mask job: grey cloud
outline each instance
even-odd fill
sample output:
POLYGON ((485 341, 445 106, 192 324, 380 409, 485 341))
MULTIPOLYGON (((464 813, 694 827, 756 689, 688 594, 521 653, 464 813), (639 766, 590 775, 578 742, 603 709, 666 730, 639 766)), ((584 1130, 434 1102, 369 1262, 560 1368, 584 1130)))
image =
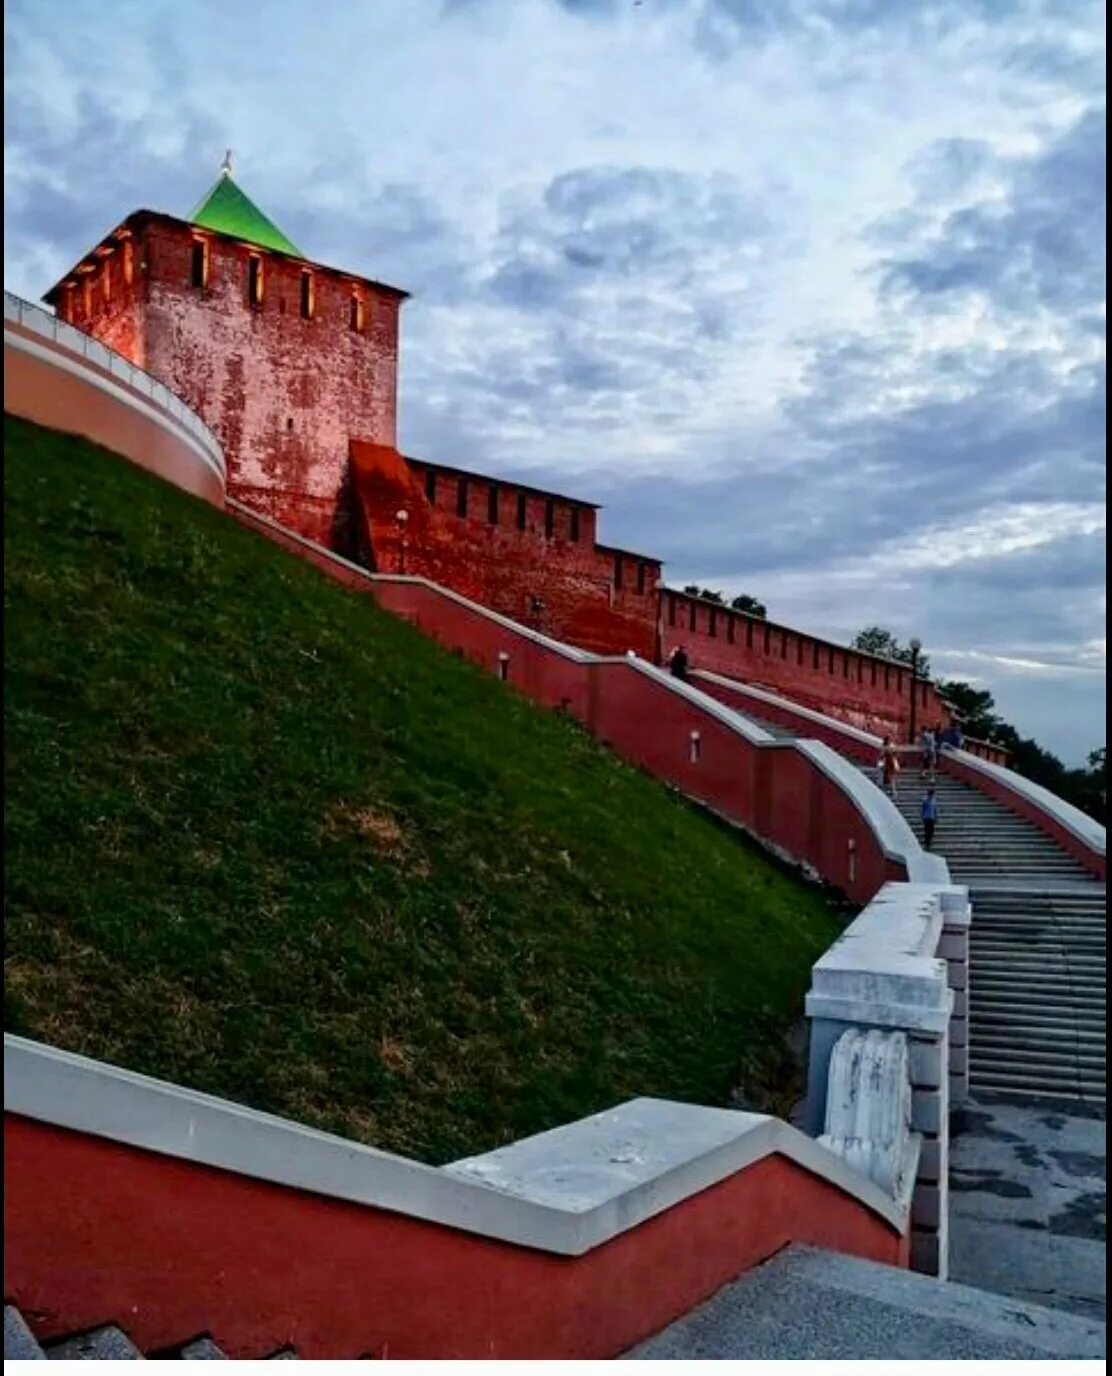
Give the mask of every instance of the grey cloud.
POLYGON ((8 94, 6 139, 19 150, 22 171, 5 175, 5 227, 16 246, 16 260, 22 252, 46 253, 55 264, 57 277, 131 210, 143 207, 184 215, 190 208, 179 204, 183 186, 195 186, 199 195, 213 179, 223 131, 214 119, 184 103, 179 108, 177 147, 163 155, 150 151, 145 118, 124 119, 114 114, 100 98, 85 91, 77 96, 77 120, 69 127, 53 122, 42 101, 21 90, 8 94))
POLYGON ((926 201, 954 196, 964 190, 974 178, 994 164, 996 160, 991 145, 984 140, 961 137, 940 140, 930 145, 910 161, 908 171, 913 184, 926 201))
POLYGON ((1022 311, 1038 305, 1061 311, 1090 313, 1104 298, 1103 246, 1106 190, 1106 123, 1104 110, 1088 110, 1055 143, 1037 156, 997 166, 1012 177, 1005 205, 994 202, 966 206, 950 214, 940 231, 908 256, 888 260, 883 269, 882 290, 890 295, 908 295, 923 298, 979 293, 989 297, 997 310, 1022 311))

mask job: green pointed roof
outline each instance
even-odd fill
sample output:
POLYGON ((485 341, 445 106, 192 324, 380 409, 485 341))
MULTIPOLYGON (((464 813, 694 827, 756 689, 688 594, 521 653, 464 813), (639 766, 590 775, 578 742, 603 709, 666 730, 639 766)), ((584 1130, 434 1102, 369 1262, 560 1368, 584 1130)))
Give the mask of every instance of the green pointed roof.
POLYGON ((189 218, 192 224, 302 259, 306 257, 246 195, 234 181, 226 165, 217 181, 189 218))

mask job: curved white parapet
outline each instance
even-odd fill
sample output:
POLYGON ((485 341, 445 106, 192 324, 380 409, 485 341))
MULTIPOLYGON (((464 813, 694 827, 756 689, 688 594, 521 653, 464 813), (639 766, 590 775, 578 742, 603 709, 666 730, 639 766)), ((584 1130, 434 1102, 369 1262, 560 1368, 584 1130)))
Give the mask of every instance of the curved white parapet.
POLYGON ((746 719, 689 683, 631 653, 626 656, 592 656, 593 662, 621 664, 649 678, 665 689, 685 699, 733 733, 757 746, 771 746, 783 744, 757 723, 746 719))
POLYGON ((483 1155, 436 1168, 198 1092, 7 1034, 5 1038, 5 1111, 46 1123, 311 1193, 395 1212, 451 1228, 565 1256, 579 1256, 767 1157, 779 1154, 851 1196, 899 1232, 907 1225, 907 1207, 806 1135, 779 1120, 762 1115, 642 1098, 483 1155))
POLYGON ((198 415, 161 382, 97 340, 62 321, 49 312, 5 290, 5 409, 16 415, 71 433, 81 433, 187 490, 222 502, 226 479, 226 461, 220 441, 198 415), (166 454, 157 454, 158 445, 149 441, 161 432, 170 438, 166 454), (44 377, 57 380, 42 386, 44 377))
POLYGON ((939 855, 924 851, 910 826, 890 797, 855 766, 831 747, 819 741, 798 740, 790 743, 813 760, 817 767, 838 784, 867 822, 886 858, 904 865, 911 883, 949 885, 951 877, 945 860, 939 855))
POLYGON ((1101 858, 1106 857, 1106 828, 1073 805, 1062 799, 1044 787, 1011 770, 985 760, 966 751, 947 746, 942 750, 943 758, 952 758, 974 772, 995 783, 1041 812, 1101 858))
POLYGON ((818 1141, 895 1198, 909 1201, 919 1161, 919 1139, 911 1133, 911 1082, 907 1039, 904 1031, 852 1028, 843 1033, 834 1046, 829 1063, 825 1129, 818 1141))
POLYGON ((880 752, 884 743, 881 737, 838 720, 769 691, 708 670, 694 670, 693 676, 716 684, 759 702, 790 712, 804 721, 811 722, 833 732, 842 734, 846 739, 880 752))

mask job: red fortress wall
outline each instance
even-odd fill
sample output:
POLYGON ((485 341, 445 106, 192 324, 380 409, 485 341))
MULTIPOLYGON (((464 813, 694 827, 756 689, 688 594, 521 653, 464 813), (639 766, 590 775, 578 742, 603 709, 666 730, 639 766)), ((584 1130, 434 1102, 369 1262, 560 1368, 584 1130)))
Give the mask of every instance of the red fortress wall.
MULTIPOLYGON (((406 292, 280 251, 295 248, 236 188, 228 172, 208 206, 224 191, 236 201, 231 218, 189 221, 137 210, 93 249, 46 295, 63 320, 92 335, 159 379, 196 411, 220 439, 228 462, 228 494, 293 531, 382 572, 422 575, 532 628, 599 654, 634 652, 658 663, 678 644, 686 645, 692 664, 771 689, 865 729, 906 739, 911 715, 909 674, 906 668, 662 588, 660 561, 597 543, 597 507, 580 500, 444 465, 405 458, 396 449, 399 310, 406 292)), ((919 725, 950 720, 932 685, 918 684, 916 714, 919 725)))
MULTIPOLYGON (((695 668, 722 674, 779 693, 804 706, 824 712, 861 729, 902 740, 906 738, 911 714, 911 677, 909 669, 879 657, 856 651, 784 626, 671 590, 661 591, 661 640, 666 653, 683 644, 695 668)), ((932 683, 919 679, 915 685, 917 728, 951 723, 951 715, 932 683)))
POLYGON ((646 659, 655 658, 660 561, 596 544, 596 507, 549 492, 437 465, 408 460, 391 448, 352 441, 352 459, 355 487, 363 523, 365 560, 375 572, 418 574, 471 598, 512 619, 557 638, 598 653, 634 652, 646 659))

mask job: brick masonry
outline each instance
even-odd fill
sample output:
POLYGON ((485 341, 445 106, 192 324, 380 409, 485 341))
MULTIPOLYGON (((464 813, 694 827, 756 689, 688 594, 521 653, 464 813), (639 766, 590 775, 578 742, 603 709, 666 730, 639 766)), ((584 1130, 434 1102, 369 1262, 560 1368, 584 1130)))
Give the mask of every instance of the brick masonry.
POLYGON ((49 296, 62 318, 96 337, 165 383, 204 419, 222 441, 228 463, 228 492, 268 516, 345 554, 355 546, 347 450, 352 435, 390 446, 396 441, 399 309, 405 292, 249 245, 166 216, 137 212, 85 259, 49 296), (249 300, 253 258, 262 272, 259 300, 249 300), (302 314, 306 278, 312 306, 302 314), (197 250, 204 253, 198 282, 197 250))

